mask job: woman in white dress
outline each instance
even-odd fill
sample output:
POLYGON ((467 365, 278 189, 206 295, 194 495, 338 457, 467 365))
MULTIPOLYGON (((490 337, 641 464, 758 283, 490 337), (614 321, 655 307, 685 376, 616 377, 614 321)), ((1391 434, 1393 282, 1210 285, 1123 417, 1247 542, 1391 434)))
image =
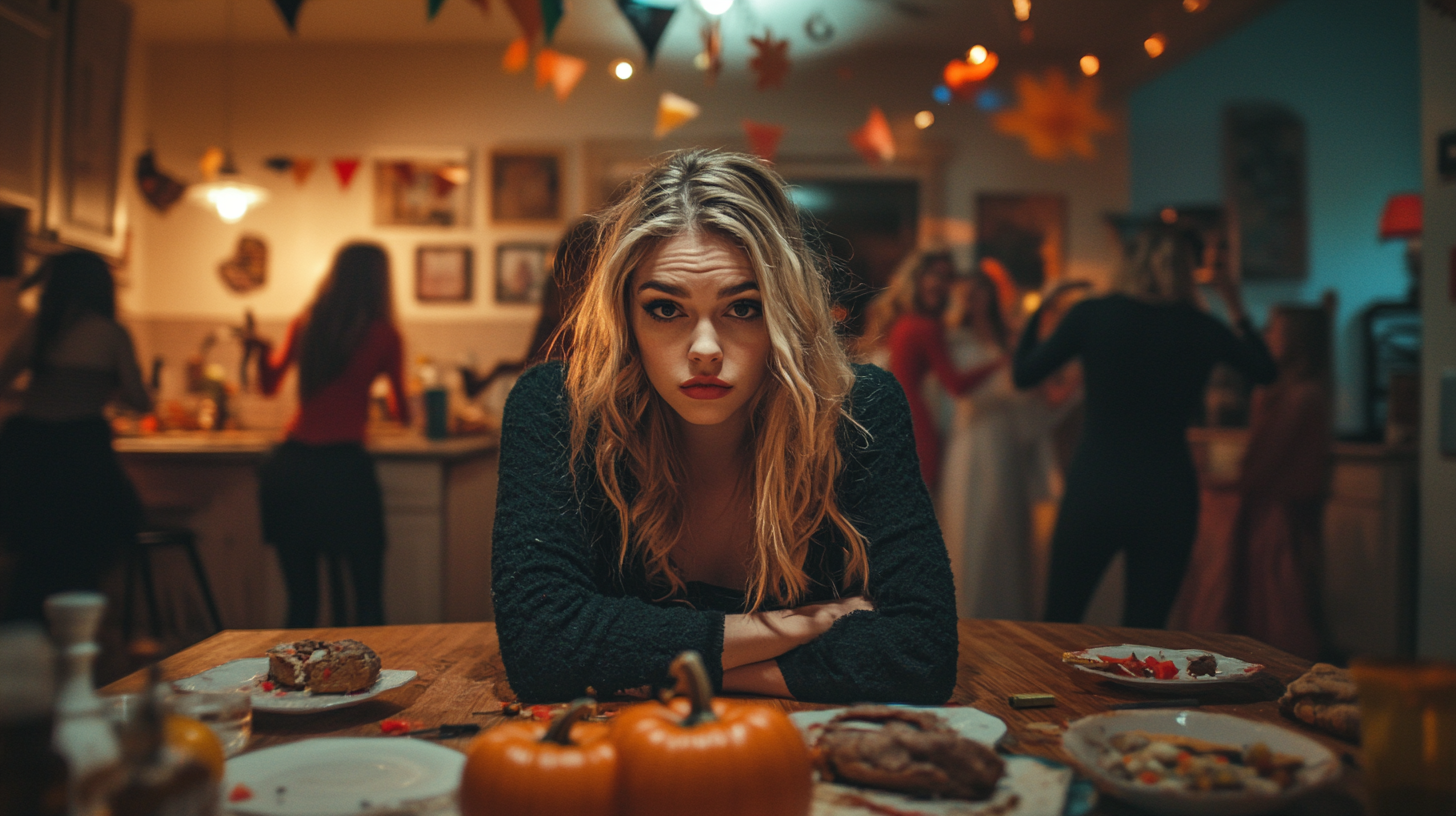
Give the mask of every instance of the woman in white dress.
MULTIPOLYGON (((1032 519, 1033 504, 1054 495, 1056 474, 1050 434, 1066 408, 1054 408, 1037 392, 1018 392, 1005 368, 972 391, 954 399, 941 478, 940 519, 956 582, 958 614, 961 618, 1034 619, 1032 519)), ((947 336, 953 363, 960 370, 983 365, 1006 355, 1012 337, 1001 315, 995 284, 979 271, 955 288, 949 319, 953 326, 947 336)))

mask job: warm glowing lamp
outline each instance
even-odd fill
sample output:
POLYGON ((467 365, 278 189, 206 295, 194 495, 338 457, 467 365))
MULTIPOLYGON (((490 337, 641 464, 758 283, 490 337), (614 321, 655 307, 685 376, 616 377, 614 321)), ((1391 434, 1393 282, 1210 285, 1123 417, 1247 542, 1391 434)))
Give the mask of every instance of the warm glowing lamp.
POLYGON ((1399 239, 1413 239, 1420 238, 1422 233, 1423 217, 1422 199, 1420 193, 1399 193, 1391 195, 1386 204, 1379 223, 1379 236, 1382 240, 1399 239))
POLYGON ((624 60, 618 60, 611 65, 612 74, 619 80, 626 80, 631 78, 634 73, 634 68, 631 62, 624 60))
POLYGON ((1013 0, 1013 9, 1015 18, 1021 22, 1025 22, 1029 20, 1031 9, 1031 0, 1013 0))
POLYGON ((229 151, 219 172, 218 178, 208 182, 192 185, 189 189, 189 198, 197 204, 213 208, 223 222, 231 224, 240 220, 250 208, 266 202, 269 193, 264 188, 240 181, 232 156, 229 151))
POLYGON ((915 115, 914 119, 914 123, 918 129, 924 130, 933 125, 935 120, 934 114, 930 111, 926 110, 922 110, 915 115))
POLYGON ((1164 53, 1166 46, 1166 36, 1160 32, 1151 36, 1144 41, 1144 46, 1147 53, 1151 58, 1156 58, 1160 56, 1164 53))
POLYGON ((1096 75, 1100 69, 1100 60, 1094 55, 1088 54, 1080 58, 1079 66, 1084 75, 1090 77, 1096 75))
POLYGON ((988 59, 988 50, 982 45, 977 44, 968 50, 967 61, 974 65, 981 65, 988 59))

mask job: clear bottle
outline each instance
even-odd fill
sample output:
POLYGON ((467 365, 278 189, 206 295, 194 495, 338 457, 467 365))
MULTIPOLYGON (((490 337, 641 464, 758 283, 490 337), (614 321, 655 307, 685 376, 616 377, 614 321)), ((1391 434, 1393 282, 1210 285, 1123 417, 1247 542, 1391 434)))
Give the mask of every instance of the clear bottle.
POLYGON ((62 816, 68 812, 68 773, 65 759, 52 746, 54 687, 54 669, 53 652, 42 631, 34 625, 0 627, 0 653, 5 659, 0 662, 0 816, 62 816))
POLYGON ((45 600, 45 613, 50 625, 52 639, 59 653, 60 680, 55 705, 54 747, 67 761, 70 773, 71 813, 75 816, 98 816, 105 814, 110 786, 114 783, 121 757, 118 741, 94 685, 93 667, 100 650, 95 638, 106 603, 105 597, 99 593, 75 591, 52 595, 45 600))
POLYGON ((165 737, 166 714, 161 698, 163 690, 158 668, 154 663, 149 671, 148 692, 144 694, 136 715, 125 720, 120 727, 120 740, 123 758, 118 782, 110 798, 111 816, 211 816, 217 812, 219 801, 219 787, 206 766, 194 758, 168 747, 165 737))

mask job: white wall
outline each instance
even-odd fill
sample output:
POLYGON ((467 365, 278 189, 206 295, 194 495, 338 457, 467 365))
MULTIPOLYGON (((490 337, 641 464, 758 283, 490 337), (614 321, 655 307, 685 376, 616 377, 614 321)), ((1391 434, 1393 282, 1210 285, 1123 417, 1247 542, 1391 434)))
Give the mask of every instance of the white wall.
POLYGON ((1418 649, 1421 654, 1456 660, 1456 459, 1440 454, 1437 410, 1440 375, 1456 369, 1456 303, 1452 299, 1450 276, 1456 273, 1451 267, 1456 257, 1456 184, 1441 181, 1436 171, 1436 140, 1439 133, 1456 130, 1456 20, 1443 16, 1419 0, 1407 0, 1420 5, 1422 105, 1422 133, 1421 150, 1424 179, 1422 318, 1423 322, 1423 424, 1420 443, 1421 537, 1418 625, 1418 649))

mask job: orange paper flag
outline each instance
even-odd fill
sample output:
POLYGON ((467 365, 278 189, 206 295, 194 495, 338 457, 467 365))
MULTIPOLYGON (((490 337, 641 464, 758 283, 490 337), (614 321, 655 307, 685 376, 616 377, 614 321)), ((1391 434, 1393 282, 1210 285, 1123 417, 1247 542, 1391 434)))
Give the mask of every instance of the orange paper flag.
POLYGON ((361 161, 358 157, 345 157, 332 159, 332 167, 342 190, 347 190, 360 165, 361 161))
POLYGON ((530 56, 530 50, 529 41, 523 36, 513 41, 508 47, 503 57, 502 66, 507 73, 518 73, 524 70, 529 62, 530 56))
POLYGON ((871 110, 865 124, 849 134, 849 141, 871 165, 893 161, 897 153, 894 138, 887 121, 881 109, 875 105, 871 110))
POLYGON ((315 160, 312 158, 304 158, 294 157, 290 168, 293 179, 297 187, 304 185, 310 176, 315 166, 315 160))
POLYGON ((654 134, 654 138, 661 138, 668 133, 698 116, 701 110, 698 104, 671 92, 663 92, 660 97, 654 134))
POLYGON ((781 125, 759 122, 745 118, 742 122, 742 127, 749 143, 751 152, 768 162, 773 162, 775 157, 778 146, 785 132, 785 127, 781 125))
POLYGON ((535 60, 535 87, 539 89, 544 88, 551 80, 554 74, 558 53, 549 48, 544 48, 537 53, 535 60))
POLYGON ((570 95, 585 73, 587 66, 586 61, 574 56, 556 52, 550 78, 553 89, 558 102, 564 102, 570 95))

